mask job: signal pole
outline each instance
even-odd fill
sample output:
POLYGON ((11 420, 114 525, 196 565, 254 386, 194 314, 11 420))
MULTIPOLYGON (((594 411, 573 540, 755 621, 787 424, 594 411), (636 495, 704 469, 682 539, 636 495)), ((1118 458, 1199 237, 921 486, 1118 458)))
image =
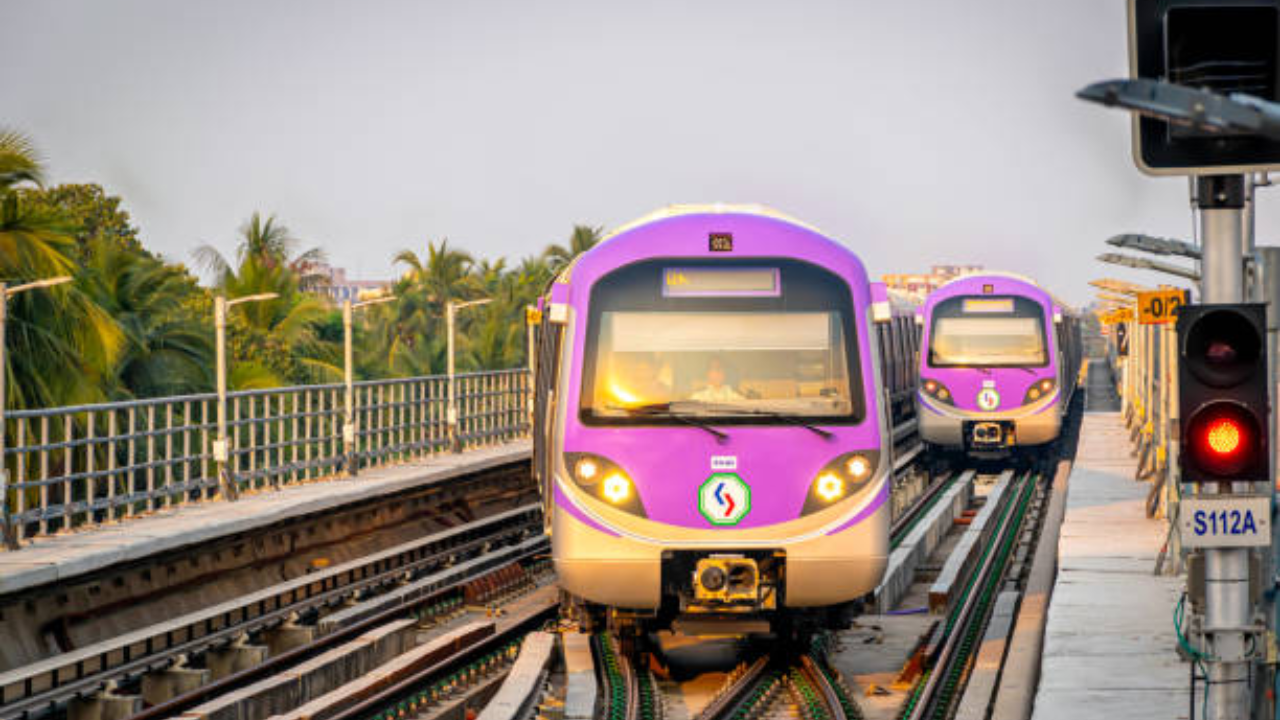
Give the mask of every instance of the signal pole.
MULTIPOLYGON (((1245 651, 1245 630, 1252 622, 1249 575, 1250 567, 1248 547, 1205 548, 1205 633, 1209 638, 1213 657, 1208 663, 1208 717, 1212 720, 1249 720, 1251 707, 1250 670, 1245 651)), ((1201 215, 1202 261, 1201 299, 1206 304, 1240 303, 1244 300, 1243 259, 1245 184, 1243 175, 1208 175, 1197 177, 1197 201, 1201 215)), ((1242 483, 1222 483, 1218 490, 1222 493, 1252 489, 1231 487, 1242 483)))

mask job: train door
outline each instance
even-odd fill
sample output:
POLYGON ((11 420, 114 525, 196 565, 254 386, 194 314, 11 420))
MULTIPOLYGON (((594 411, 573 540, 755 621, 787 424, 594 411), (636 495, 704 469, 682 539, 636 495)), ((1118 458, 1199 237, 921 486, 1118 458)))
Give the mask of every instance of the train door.
MULTIPOLYGON (((562 343, 565 328, 563 324, 550 322, 545 312, 540 312, 535 330, 535 352, 534 403, 531 433, 533 440, 532 472, 538 484, 544 511, 544 528, 549 534, 550 528, 554 475, 554 423, 562 343)), ((545 309, 549 304, 543 303, 545 309)))

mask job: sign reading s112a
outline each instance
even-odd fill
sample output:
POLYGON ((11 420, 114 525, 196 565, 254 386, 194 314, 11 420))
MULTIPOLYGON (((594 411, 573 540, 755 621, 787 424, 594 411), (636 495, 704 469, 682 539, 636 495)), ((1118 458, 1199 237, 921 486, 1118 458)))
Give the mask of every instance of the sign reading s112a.
POLYGON ((1271 541, 1270 512, 1270 498, 1262 496, 1222 495, 1211 496, 1184 497, 1179 511, 1182 543, 1184 548, 1237 547, 1269 546, 1271 541))
POLYGON ((1189 303, 1189 291, 1180 289, 1172 289, 1139 293, 1138 298, 1139 323, 1146 325, 1157 324, 1166 324, 1174 322, 1177 309, 1189 303))

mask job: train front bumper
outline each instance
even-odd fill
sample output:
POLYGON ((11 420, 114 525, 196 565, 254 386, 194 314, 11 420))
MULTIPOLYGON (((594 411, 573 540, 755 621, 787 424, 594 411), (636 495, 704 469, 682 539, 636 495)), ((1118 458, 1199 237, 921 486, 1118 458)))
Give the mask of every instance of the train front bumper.
POLYGON ((1044 444, 1056 440, 1061 431, 1061 419, 1058 406, 1059 395, 1055 393, 1040 402, 1006 411, 990 412, 970 411, 939 404, 922 395, 917 396, 917 413, 919 432, 924 441, 945 447, 960 448, 966 445, 964 434, 967 423, 986 422, 1007 423, 1013 427, 1014 446, 1027 446, 1044 444))
POLYGON ((655 611, 663 602, 664 588, 693 578, 663 577, 671 572, 673 553, 721 554, 770 552, 783 554, 783 592, 780 607, 817 607, 834 605, 854 600, 874 590, 887 565, 890 504, 882 503, 874 512, 853 525, 832 534, 816 534, 809 538, 788 542, 749 542, 738 546, 689 542, 658 542, 605 530, 558 506, 554 510, 552 526, 553 559, 561 588, 589 602, 615 607, 655 611))

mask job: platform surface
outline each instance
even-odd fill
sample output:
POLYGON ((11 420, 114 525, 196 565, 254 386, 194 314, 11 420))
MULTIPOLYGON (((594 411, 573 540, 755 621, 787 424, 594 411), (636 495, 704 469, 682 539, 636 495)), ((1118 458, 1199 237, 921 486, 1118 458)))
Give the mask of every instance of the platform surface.
POLYGON ((362 470, 357 478, 324 479, 248 495, 235 502, 216 500, 161 510, 149 515, 55 536, 35 538, 17 551, 0 552, 0 595, 58 582, 116 565, 198 543, 254 530, 269 525, 408 490, 428 484, 527 459, 532 445, 526 440, 456 454, 444 454, 395 465, 362 470))
POLYGON ((1151 485, 1134 481, 1136 460, 1130 457, 1127 431, 1118 412, 1087 412, 1084 416, 1078 451, 1069 480, 1066 511, 1058 547, 1058 573, 1049 607, 1039 685, 1032 717, 1038 720, 1061 720, 1094 717, 1171 719, 1189 717, 1189 668, 1178 656, 1171 615, 1183 588, 1183 578, 1152 575, 1157 554, 1165 541, 1166 522, 1146 519, 1143 504, 1151 485))

